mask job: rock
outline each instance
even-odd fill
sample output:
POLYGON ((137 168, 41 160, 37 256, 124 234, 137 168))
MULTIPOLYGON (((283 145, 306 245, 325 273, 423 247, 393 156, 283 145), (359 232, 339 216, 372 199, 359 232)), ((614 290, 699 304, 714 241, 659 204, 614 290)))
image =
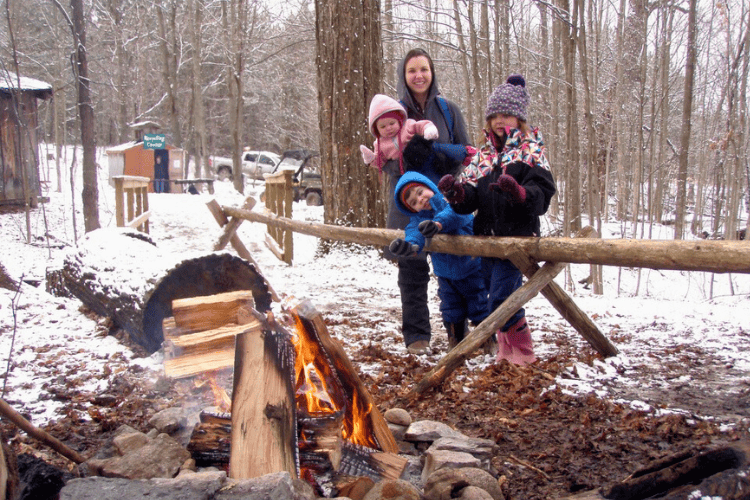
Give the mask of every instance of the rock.
POLYGON ((454 498, 456 493, 469 486, 475 486, 487 492, 493 500, 504 500, 504 496, 500 487, 496 479, 490 474, 482 469, 472 468, 463 468, 457 469, 447 468, 443 468, 430 475, 425 483, 424 496, 432 500, 448 500, 454 498))
POLYGON ((467 437, 460 432, 453 429, 444 423, 428 420, 421 420, 410 424, 405 434, 405 440, 415 442, 427 442, 431 443, 440 438, 445 437, 467 437))
POLYGON ((117 405, 118 401, 117 397, 115 395, 104 393, 105 394, 100 394, 94 397, 91 402, 98 406, 109 407, 113 407, 117 405))
POLYGON ((493 500, 493 497, 486 491, 480 488, 473 486, 468 486, 462 490, 457 498, 460 500, 493 500))
POLYGON ((152 427, 156 428, 160 433, 173 434, 182 428, 187 424, 187 419, 182 408, 175 407, 171 407, 157 413, 150 418, 149 423, 152 427))
POLYGON ((470 467, 475 468, 479 468, 481 464, 480 460, 470 454, 462 452, 445 450, 432 450, 432 448, 425 453, 425 464, 422 473, 422 480, 425 484, 429 476, 436 471, 447 467, 455 469, 470 467))
POLYGON ((239 481, 228 480, 226 486, 212 499, 217 500, 313 500, 317 498, 311 485, 303 480, 292 478, 288 472, 279 472, 251 479, 239 481))
POLYGON ((154 439, 148 441, 145 445, 122 456, 105 459, 93 459, 86 462, 90 467, 97 471, 99 475, 112 478, 146 479, 157 478, 173 478, 177 473, 181 465, 191 458, 191 454, 176 441, 166 434, 161 434, 154 439))
POLYGON ((405 410, 401 408, 393 408, 387 410, 384 414, 385 420, 389 423, 407 427, 412 423, 412 419, 410 414, 405 410))
POLYGON ((405 436, 406 431, 408 427, 403 425, 393 424, 395 423, 388 422, 387 425, 394 437, 398 441, 403 441, 405 436))
POLYGON ((446 437, 440 438, 434 441, 428 450, 441 450, 462 452, 471 454, 482 462, 482 468, 489 469, 492 456, 496 453, 497 446, 494 441, 488 439, 474 438, 465 436, 463 437, 446 437))
POLYGON ((212 499, 219 489, 223 487, 226 479, 226 472, 201 472, 169 480, 159 479, 135 481, 122 478, 114 478, 94 477, 70 480, 60 491, 60 500, 113 500, 147 498, 158 498, 162 500, 175 500, 212 499))
POLYGON ((148 436, 140 432, 134 432, 130 433, 125 433, 118 435, 113 438, 113 443, 120 456, 125 455, 138 449, 147 444, 150 440, 148 436))
POLYGON ((363 500, 419 500, 422 498, 419 490, 408 481, 400 480, 384 480, 376 483, 370 491, 364 496, 363 500))

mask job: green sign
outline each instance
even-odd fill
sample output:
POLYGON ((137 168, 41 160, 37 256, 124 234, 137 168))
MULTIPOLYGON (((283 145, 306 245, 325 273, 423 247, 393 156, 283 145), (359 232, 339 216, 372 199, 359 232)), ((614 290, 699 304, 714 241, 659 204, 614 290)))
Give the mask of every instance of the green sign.
POLYGON ((165 148, 166 142, 165 134, 144 134, 143 147, 148 150, 163 149, 165 148))

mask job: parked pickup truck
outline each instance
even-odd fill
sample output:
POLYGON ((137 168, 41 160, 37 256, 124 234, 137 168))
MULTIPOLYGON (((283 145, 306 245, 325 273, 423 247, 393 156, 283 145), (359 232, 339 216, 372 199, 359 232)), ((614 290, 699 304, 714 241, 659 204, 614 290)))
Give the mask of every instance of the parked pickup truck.
MULTIPOLYGON (((267 151, 258 151, 244 150, 241 157, 242 163, 242 172, 246 179, 253 179, 262 180, 264 174, 271 173, 280 162, 282 158, 275 153, 267 151)), ((214 175, 220 180, 233 180, 234 176, 232 158, 212 156, 209 159, 209 166, 214 175)))

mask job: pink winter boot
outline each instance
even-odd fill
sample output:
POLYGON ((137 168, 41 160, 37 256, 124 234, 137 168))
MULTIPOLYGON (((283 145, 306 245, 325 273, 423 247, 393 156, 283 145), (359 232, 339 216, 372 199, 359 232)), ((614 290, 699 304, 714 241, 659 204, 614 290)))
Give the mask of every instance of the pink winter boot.
POLYGON ((517 365, 523 365, 529 363, 533 363, 536 359, 533 350, 533 344, 530 331, 525 316, 519 320, 507 331, 498 331, 497 333, 499 348, 497 354, 496 361, 500 362, 503 358, 517 365))

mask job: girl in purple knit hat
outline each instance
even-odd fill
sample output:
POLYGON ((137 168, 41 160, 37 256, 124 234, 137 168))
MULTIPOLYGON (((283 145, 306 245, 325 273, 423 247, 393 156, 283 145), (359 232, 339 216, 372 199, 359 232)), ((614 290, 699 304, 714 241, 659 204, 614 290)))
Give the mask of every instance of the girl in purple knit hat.
MULTIPOLYGON (((485 134, 487 141, 463 172, 459 176, 446 175, 440 181, 438 187, 448 200, 455 212, 465 214, 476 212, 474 222, 474 234, 492 236, 540 236, 540 218, 548 209, 556 188, 546 157, 542 137, 538 129, 529 127, 527 120, 527 108, 530 100, 522 75, 511 75, 506 82, 495 89, 487 100, 485 134)), ((506 359, 516 364, 535 362, 531 334, 525 315, 525 310, 521 307, 497 333, 499 346, 497 360, 506 359)), ((497 258, 482 258, 482 266, 489 294, 489 311, 493 311, 522 285, 522 274, 509 260, 497 258)))

